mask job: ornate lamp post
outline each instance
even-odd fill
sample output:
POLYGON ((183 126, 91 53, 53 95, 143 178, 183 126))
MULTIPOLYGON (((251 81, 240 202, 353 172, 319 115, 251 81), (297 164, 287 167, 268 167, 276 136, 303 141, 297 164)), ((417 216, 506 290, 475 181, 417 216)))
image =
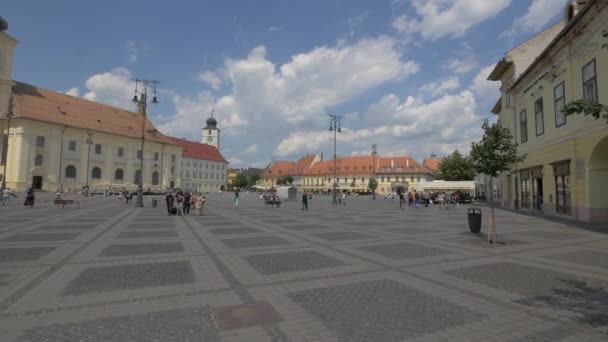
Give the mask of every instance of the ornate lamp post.
POLYGON ((3 148, 4 170, 3 172, 2 185, 1 189, 4 190, 6 187, 7 172, 8 156, 8 149, 10 137, 11 120, 13 116, 13 98, 12 93, 9 98, 9 101, 6 116, 8 120, 7 127, 7 135, 6 144, 3 148))
POLYGON ((330 125, 329 132, 334 131, 334 165, 333 169, 334 175, 332 204, 337 204, 337 185, 338 187, 337 180, 337 158, 336 149, 337 133, 341 133, 341 128, 340 124, 341 116, 336 115, 329 113, 327 114, 330 118, 330 125))
POLYGON ((136 199, 135 207, 143 207, 143 168, 144 152, 145 130, 146 117, 147 113, 148 90, 150 87, 153 92, 153 97, 151 101, 152 105, 158 103, 156 94, 158 81, 154 80, 141 80, 137 79, 136 81, 135 94, 132 100, 133 103, 137 104, 139 113, 142 115, 141 142, 140 168, 138 183, 137 201, 136 199), (138 88, 141 84, 141 88, 139 91, 139 99, 138 96, 138 88))

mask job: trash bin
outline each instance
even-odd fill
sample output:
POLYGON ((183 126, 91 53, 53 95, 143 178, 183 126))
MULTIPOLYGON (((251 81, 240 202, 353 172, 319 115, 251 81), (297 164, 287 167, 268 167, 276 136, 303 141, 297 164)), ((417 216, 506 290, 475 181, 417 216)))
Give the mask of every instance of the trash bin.
POLYGON ((476 234, 480 233, 481 227, 482 214, 481 209, 477 208, 469 208, 468 211, 468 218, 469 228, 472 233, 476 233, 476 234))
POLYGON ((157 198, 153 198, 151 204, 152 202, 152 207, 156 208, 158 203, 158 202, 157 198))

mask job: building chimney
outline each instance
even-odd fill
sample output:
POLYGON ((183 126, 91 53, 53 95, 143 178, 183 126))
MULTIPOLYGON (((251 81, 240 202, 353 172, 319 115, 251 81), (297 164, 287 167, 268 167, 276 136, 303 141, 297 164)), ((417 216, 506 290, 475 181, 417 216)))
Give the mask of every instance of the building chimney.
POLYGON ((406 167, 410 168, 409 167, 409 159, 406 159, 406 167))
POLYGON ((390 162, 391 168, 391 170, 394 166, 394 161, 395 160, 391 159, 391 164, 390 162))

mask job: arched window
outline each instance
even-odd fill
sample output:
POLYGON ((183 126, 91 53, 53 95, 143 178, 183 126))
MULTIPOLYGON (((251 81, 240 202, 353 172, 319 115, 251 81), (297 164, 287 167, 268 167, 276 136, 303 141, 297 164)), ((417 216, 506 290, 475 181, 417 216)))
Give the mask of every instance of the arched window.
POLYGON ((76 178, 76 167, 72 165, 68 165, 65 170, 65 178, 76 178))
POLYGON ((134 175, 134 179, 133 183, 136 184, 140 184, 141 175, 141 171, 140 170, 136 170, 134 175))
POLYGON ((39 166, 43 164, 43 158, 42 154, 37 154, 35 157, 35 166, 39 166))
POLYGON ((152 185, 159 185, 159 175, 158 171, 154 171, 152 174, 152 185))
POLYGON ((115 170, 115 180, 120 180, 121 182, 124 178, 124 174, 123 170, 119 168, 115 170))
POLYGON ((101 177, 102 173, 100 168, 98 167, 94 167, 91 172, 91 175, 92 179, 101 179, 101 177))

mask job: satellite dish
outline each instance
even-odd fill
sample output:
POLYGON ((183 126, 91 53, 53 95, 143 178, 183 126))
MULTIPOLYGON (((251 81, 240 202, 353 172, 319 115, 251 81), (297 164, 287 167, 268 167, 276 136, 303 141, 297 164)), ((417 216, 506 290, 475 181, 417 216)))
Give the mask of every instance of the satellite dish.
POLYGON ((3 19, 5 18, 0 17, 0 32, 4 31, 8 29, 8 24, 6 20, 3 19))

